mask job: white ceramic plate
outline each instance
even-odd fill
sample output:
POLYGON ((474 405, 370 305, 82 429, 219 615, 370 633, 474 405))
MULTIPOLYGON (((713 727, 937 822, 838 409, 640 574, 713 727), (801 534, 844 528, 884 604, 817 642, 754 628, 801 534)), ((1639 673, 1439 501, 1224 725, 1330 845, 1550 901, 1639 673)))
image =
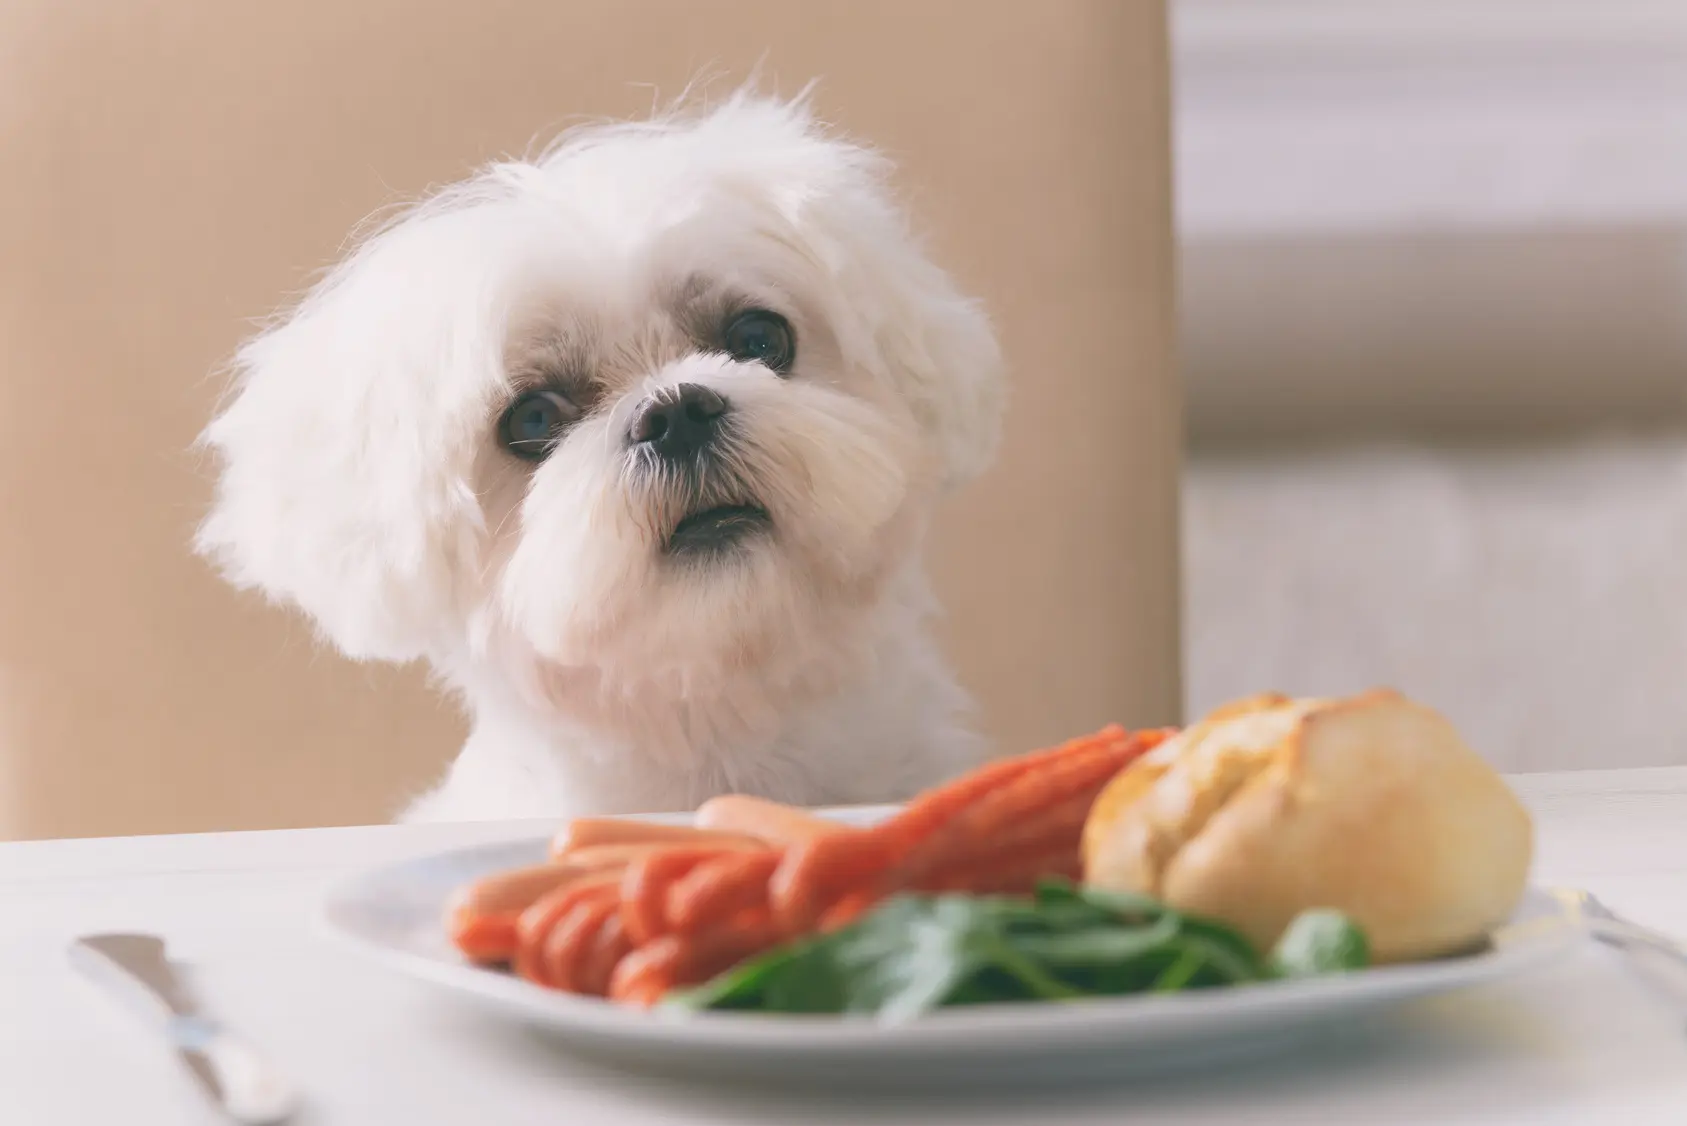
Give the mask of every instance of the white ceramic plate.
POLYGON ((378 963, 549 1034, 570 1050, 626 1067, 706 1077, 889 1084, 1051 1078, 1157 1069, 1173 1059, 1179 1063, 1275 1048, 1410 998, 1477 985, 1523 970, 1574 947, 1581 934, 1564 908, 1545 893, 1530 891, 1516 917, 1485 953, 1437 962, 1371 969, 1351 975, 1169 995, 1097 999, 1073 1003, 984 1006, 943 1010, 897 1027, 831 1017, 651 1013, 542 989, 511 976, 467 964, 453 951, 442 929, 443 906, 455 887, 488 873, 542 859, 547 841, 530 839, 451 851, 382 868, 348 881, 330 895, 324 911, 327 929, 378 963))

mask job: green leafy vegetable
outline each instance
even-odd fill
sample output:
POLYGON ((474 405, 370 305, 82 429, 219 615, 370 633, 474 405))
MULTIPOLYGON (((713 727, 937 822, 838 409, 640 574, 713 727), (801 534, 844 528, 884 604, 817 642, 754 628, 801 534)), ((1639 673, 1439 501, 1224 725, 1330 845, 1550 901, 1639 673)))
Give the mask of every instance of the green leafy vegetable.
POLYGON ((696 988, 673 995, 666 1004, 680 1009, 871 1015, 886 1021, 905 1020, 942 1006, 1017 1001, 1064 1001, 1083 997, 1190 990, 1353 969, 1365 964, 1365 937, 1346 917, 1331 911, 1308 912, 1294 922, 1268 960, 1237 932, 1221 923, 1173 911, 1156 900, 1050 882, 1034 898, 959 895, 896 896, 847 928, 784 946, 741 965, 696 988))
POLYGON ((1271 964, 1278 975, 1284 977, 1304 977, 1343 972, 1363 968, 1369 961, 1369 945, 1364 933, 1345 915, 1337 911, 1320 909, 1302 912, 1284 932, 1272 953, 1271 964))

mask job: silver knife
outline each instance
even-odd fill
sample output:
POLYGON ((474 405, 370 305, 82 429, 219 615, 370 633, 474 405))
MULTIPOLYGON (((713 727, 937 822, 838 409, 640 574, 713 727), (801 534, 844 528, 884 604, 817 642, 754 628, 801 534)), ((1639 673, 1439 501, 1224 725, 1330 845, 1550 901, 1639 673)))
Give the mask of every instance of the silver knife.
POLYGON ((168 961, 164 940, 147 934, 103 934, 80 937, 69 948, 70 963, 80 972, 167 1039, 189 1071, 219 1107, 234 1121, 252 1126, 271 1126, 290 1118, 297 1106, 296 1091, 252 1046, 201 1012, 168 961))

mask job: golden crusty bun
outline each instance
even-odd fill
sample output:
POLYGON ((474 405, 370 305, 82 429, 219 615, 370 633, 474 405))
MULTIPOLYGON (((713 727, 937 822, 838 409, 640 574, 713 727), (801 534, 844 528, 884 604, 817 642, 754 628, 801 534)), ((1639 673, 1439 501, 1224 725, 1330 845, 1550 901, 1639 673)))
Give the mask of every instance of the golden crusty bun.
POLYGON ((1263 948, 1269 948, 1296 914, 1311 907, 1343 910, 1366 931, 1375 961, 1402 961, 1450 953, 1472 946, 1512 914, 1524 889, 1532 851, 1531 818, 1501 778, 1435 713, 1390 691, 1377 691, 1342 700, 1258 696, 1223 707, 1128 766, 1101 792, 1089 815, 1082 841, 1086 881, 1098 887, 1152 894, 1177 909, 1227 921, 1263 948))

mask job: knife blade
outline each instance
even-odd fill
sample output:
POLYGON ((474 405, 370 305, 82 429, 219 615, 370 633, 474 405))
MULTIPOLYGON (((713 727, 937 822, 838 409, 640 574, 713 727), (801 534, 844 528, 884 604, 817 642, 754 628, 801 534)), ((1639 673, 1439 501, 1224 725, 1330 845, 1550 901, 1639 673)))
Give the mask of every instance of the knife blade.
POLYGON ((200 1010, 167 957, 166 943, 156 936, 144 934, 101 934, 80 937, 70 944, 69 957, 74 968, 167 1041, 206 1094, 233 1120, 252 1126, 272 1126, 291 1117, 298 1103, 295 1090, 254 1047, 200 1010))

